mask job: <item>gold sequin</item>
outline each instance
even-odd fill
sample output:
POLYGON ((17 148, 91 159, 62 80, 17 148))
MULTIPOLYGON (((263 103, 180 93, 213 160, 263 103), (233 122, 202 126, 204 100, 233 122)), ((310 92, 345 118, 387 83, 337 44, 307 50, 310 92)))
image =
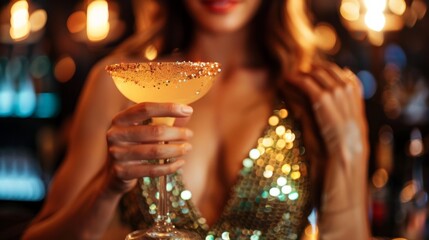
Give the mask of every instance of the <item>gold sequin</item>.
POLYGON ((281 125, 277 127, 276 130, 275 129, 277 135, 280 136, 284 136, 282 135, 286 132, 286 128, 282 125, 281 125))
POLYGON ((280 111, 279 109, 278 116, 283 119, 287 117, 288 115, 288 111, 285 109, 281 109, 280 111))
POLYGON ((284 177, 279 177, 277 180, 278 187, 279 186, 283 186, 287 184, 287 179, 284 177))
POLYGON ((284 164, 281 169, 283 173, 287 175, 291 171, 291 167, 290 164, 284 164))
MULTIPOLYGON (((191 200, 193 194, 185 188, 181 179, 181 172, 172 175, 170 180, 171 184, 167 189, 171 191, 170 198, 170 216, 176 227, 192 229, 200 234, 205 240, 242 239, 260 240, 265 239, 297 239, 306 225, 306 213, 310 211, 309 184, 305 155, 305 150, 301 143, 300 132, 294 128, 293 121, 286 109, 274 110, 274 113, 268 120, 269 125, 263 135, 258 139, 256 144, 242 161, 242 167, 237 183, 232 190, 228 202, 216 224, 209 229, 205 219, 201 216, 191 200)), ((140 205, 149 211, 141 213, 135 199, 133 203, 127 202, 126 209, 133 209, 133 216, 129 215, 130 222, 139 223, 133 227, 138 228, 150 226, 158 210, 156 206, 157 201, 157 179, 143 178, 140 186, 142 190, 140 205)), ((139 187, 134 190, 139 192, 139 187)))
POLYGON ((279 118, 276 116, 271 116, 268 121, 269 125, 274 126, 276 126, 279 122, 279 118))
POLYGON ((253 159, 257 159, 259 158, 260 154, 259 150, 255 149, 252 149, 249 153, 249 157, 253 159))
POLYGON ((284 148, 286 145, 286 144, 285 140, 281 139, 279 139, 276 144, 276 148, 280 150, 284 148))
POLYGON ((265 147, 270 147, 272 146, 274 142, 272 138, 268 137, 266 138, 264 138, 262 142, 262 145, 265 147))
POLYGON ((295 171, 291 173, 291 178, 295 180, 300 178, 301 176, 300 172, 299 171, 295 171))

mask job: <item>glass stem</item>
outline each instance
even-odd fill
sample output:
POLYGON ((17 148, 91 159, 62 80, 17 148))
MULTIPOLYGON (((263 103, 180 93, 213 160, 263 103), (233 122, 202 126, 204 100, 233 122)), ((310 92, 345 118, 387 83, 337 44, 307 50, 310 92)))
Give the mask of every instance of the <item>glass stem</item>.
MULTIPOLYGON (((167 175, 163 175, 159 177, 159 188, 158 186, 159 192, 158 211, 158 215, 156 221, 159 225, 162 225, 164 230, 168 232, 172 231, 173 226, 169 217, 168 200, 168 196, 166 187, 167 181, 167 175)), ((168 163, 168 159, 162 159, 158 161, 160 165, 168 163)), ((165 144, 169 142, 167 142, 163 141, 158 144, 165 144)))
MULTIPOLYGON (((168 215, 167 194, 166 186, 167 182, 167 175, 164 175, 159 177, 159 202, 158 206, 159 212, 159 220, 164 221, 168 221, 169 217, 168 215)), ((164 164, 168 161, 164 160, 160 160, 160 164, 164 164)))

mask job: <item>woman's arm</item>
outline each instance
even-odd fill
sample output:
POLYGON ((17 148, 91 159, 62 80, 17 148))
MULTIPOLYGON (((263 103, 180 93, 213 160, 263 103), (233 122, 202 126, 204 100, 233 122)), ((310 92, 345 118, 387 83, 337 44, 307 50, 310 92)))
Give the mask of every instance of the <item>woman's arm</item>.
POLYGON ((107 178, 105 166, 107 155, 105 140, 105 134, 113 117, 123 106, 124 102, 105 72, 102 63, 90 73, 87 80, 74 117, 66 157, 55 175, 43 208, 24 235, 23 239, 77 239, 84 238, 85 232, 96 232, 88 222, 98 222, 98 226, 107 225, 119 199, 120 195, 106 192, 106 183, 107 178))
POLYGON ((134 123, 140 123, 153 116, 188 117, 192 111, 182 111, 184 106, 172 104, 138 104, 125 109, 128 102, 118 92, 111 79, 104 70, 105 62, 98 65, 90 74, 83 92, 75 117, 66 158, 54 178, 43 208, 25 233, 22 239, 98 239, 102 237, 112 218, 121 196, 136 184, 136 178, 144 176, 155 176, 176 171, 184 161, 178 161, 164 165, 143 165, 139 159, 157 159, 163 157, 178 157, 187 152, 185 144, 149 144, 160 141, 186 141, 190 135, 187 129, 176 127, 164 127, 140 125, 134 123))
POLYGON ((323 188, 321 194, 319 213, 319 228, 320 238, 332 240, 339 239, 370 239, 367 199, 367 170, 368 150, 367 127, 360 84, 356 76, 350 70, 344 70, 333 64, 313 66, 312 71, 291 78, 291 83, 307 95, 311 103, 312 111, 306 113, 307 123, 311 117, 322 141, 312 143, 324 146, 324 154, 309 154, 312 160, 312 168, 316 171, 324 170, 323 175, 323 188))

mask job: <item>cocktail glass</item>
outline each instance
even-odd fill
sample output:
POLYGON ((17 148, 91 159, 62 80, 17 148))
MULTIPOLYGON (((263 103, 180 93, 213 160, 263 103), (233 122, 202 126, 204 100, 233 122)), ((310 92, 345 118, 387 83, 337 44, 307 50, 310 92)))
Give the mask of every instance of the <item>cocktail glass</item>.
MULTIPOLYGON (((106 69, 111 75, 118 90, 127 98, 135 103, 148 102, 172 102, 184 104, 192 103, 205 95, 211 87, 216 75, 220 72, 220 67, 218 63, 214 62, 146 62, 144 63, 120 63, 107 66, 106 69)), ((177 240, 192 239, 201 239, 197 233, 176 229, 170 220, 167 200, 168 198, 166 188, 167 180, 167 176, 160 176, 159 181, 159 191, 158 214, 152 227, 146 230, 137 230, 127 235, 126 240, 149 239, 173 239, 177 240)), ((174 124, 174 118, 162 117, 152 118, 152 124, 162 124, 170 126, 174 124)), ((169 160, 160 158, 159 164, 163 164, 169 160)))

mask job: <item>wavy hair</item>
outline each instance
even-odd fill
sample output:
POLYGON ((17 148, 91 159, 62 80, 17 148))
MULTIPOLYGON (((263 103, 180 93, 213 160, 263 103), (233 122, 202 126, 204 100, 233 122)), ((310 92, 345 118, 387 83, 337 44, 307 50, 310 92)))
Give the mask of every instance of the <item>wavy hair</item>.
MULTIPOLYGON (((270 67, 272 75, 279 79, 283 79, 292 71, 307 69, 312 59, 316 59, 317 55, 311 22, 307 13, 307 7, 304 0, 262 0, 261 6, 251 24, 254 24, 254 39, 259 43, 255 46, 261 46, 264 59, 270 67)), ((191 42, 194 27, 193 22, 186 10, 182 0, 134 0, 134 8, 136 23, 136 33, 122 44, 115 52, 120 54, 133 55, 142 55, 144 50, 151 45, 156 47, 159 56, 166 55, 178 50, 182 51, 188 49, 191 42)))

